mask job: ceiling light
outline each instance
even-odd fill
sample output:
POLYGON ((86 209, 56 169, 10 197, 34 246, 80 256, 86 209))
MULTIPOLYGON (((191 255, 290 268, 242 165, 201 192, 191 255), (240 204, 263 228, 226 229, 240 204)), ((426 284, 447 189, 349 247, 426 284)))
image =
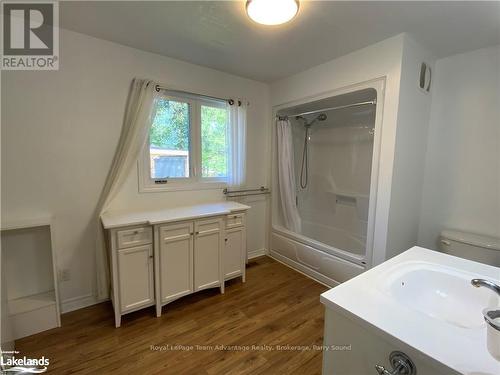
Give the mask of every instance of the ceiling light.
POLYGON ((294 18, 298 11, 299 7, 299 0, 247 0, 246 5, 246 10, 249 17, 256 22, 265 25, 277 25, 285 23, 294 18))

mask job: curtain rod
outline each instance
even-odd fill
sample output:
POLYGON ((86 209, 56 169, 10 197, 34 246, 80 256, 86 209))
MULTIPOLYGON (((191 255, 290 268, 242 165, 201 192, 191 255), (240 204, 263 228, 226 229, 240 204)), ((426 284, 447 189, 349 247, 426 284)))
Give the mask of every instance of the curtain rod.
POLYGON ((330 107, 316 110, 295 114, 285 115, 275 115, 279 118, 277 119, 283 120, 288 118, 289 117, 297 117, 311 114, 315 114, 315 113, 328 111, 342 109, 358 106, 369 105, 376 105, 378 101, 374 100, 371 100, 373 101, 369 101, 354 103, 346 105, 334 107, 330 107))
MULTIPOLYGON (((180 90, 169 89, 169 88, 157 84, 155 85, 155 89, 158 93, 162 90, 167 91, 178 92, 192 95, 196 95, 205 98, 214 100, 225 101, 230 105, 236 104, 234 99, 222 98, 211 96, 199 94, 192 93, 180 90)), ((242 103, 241 100, 238 100, 238 106, 241 106, 242 103)))

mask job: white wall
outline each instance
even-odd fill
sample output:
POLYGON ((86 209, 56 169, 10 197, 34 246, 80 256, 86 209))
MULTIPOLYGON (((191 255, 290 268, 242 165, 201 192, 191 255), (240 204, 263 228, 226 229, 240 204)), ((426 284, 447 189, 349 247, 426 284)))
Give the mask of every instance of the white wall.
MULTIPOLYGON (((64 308, 73 308, 93 301, 95 274, 94 250, 95 224, 93 213, 118 141, 130 82, 135 77, 144 77, 198 93, 223 97, 243 97, 251 103, 248 112, 248 186, 267 185, 266 169, 261 167, 268 162, 267 134, 270 114, 268 85, 68 31, 61 30, 61 58, 59 71, 2 71, 2 218, 26 217, 48 213, 55 215, 57 257, 58 269, 70 269, 71 280, 59 285, 64 308)), ((135 169, 116 204, 122 207, 138 207, 145 203, 166 206, 221 199, 221 192, 158 193, 138 194, 135 169)), ((249 251, 264 248, 266 201, 254 202, 249 215, 249 251)))
MULTIPOLYGON (((383 124, 379 161, 378 196, 376 210, 374 249, 379 249, 372 260, 376 264, 384 260, 387 238, 389 210, 391 195, 391 186, 397 122, 402 57, 406 34, 401 34, 308 70, 272 84, 271 89, 272 106, 281 106, 285 104, 309 98, 315 98, 326 93, 368 81, 385 78, 385 94, 383 100, 383 124)), ((382 101, 380 99, 378 104, 382 106, 382 101)))
POLYGON ((423 183, 424 177, 425 159, 432 94, 433 90, 427 94, 419 88, 421 62, 425 62, 433 68, 435 59, 429 52, 411 37, 407 35, 405 39, 402 62, 398 114, 392 184, 387 247, 387 259, 408 249, 417 244, 423 183))
POLYGON ((418 242, 422 246, 437 249, 439 232, 444 228, 460 229, 500 237, 500 46, 468 52, 436 61, 433 86, 433 98, 427 152, 425 175, 418 242))

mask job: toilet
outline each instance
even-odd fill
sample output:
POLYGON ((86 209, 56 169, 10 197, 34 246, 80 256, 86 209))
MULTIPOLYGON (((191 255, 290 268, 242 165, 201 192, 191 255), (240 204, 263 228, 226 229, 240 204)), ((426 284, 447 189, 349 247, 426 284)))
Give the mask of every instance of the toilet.
POLYGON ((440 238, 440 250, 447 254, 498 267, 500 267, 500 239, 498 238, 482 235, 453 230, 442 230, 440 238))

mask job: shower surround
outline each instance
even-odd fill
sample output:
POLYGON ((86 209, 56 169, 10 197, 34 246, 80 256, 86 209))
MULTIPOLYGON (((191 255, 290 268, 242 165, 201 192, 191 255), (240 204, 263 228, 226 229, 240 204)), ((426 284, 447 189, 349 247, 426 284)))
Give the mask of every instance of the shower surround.
POLYGON ((274 190, 272 218, 271 255, 277 259, 296 267, 329 285, 344 281, 364 271, 371 258, 370 218, 371 187, 377 183, 372 179, 377 112, 377 92, 376 88, 368 88, 280 109, 277 113, 274 170, 274 190))

